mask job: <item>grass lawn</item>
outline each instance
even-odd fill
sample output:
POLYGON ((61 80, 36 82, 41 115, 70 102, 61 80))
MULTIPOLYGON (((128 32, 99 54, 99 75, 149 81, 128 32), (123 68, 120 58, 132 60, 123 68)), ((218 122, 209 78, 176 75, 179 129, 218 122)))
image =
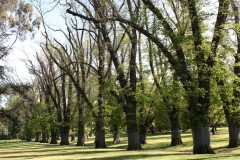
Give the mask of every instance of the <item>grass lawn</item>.
POLYGON ((122 136, 122 144, 112 144, 112 139, 110 136, 106 138, 108 148, 104 149, 94 149, 94 138, 91 136, 84 147, 79 147, 75 146, 76 142, 71 143, 69 146, 52 145, 48 144, 44 144, 33 142, 27 142, 21 141, 17 143, 17 142, 13 140, 9 141, 1 140, 0 143, 0 160, 6 159, 23 160, 29 159, 58 160, 63 159, 70 160, 74 159, 85 160, 124 160, 128 159, 131 160, 135 159, 144 160, 144 159, 149 160, 167 159, 171 160, 178 159, 176 160, 182 159, 186 160, 187 159, 236 159, 234 160, 240 159, 240 148, 234 148, 230 149, 226 147, 228 143, 228 136, 226 128, 219 128, 216 135, 211 136, 211 144, 214 150, 218 154, 208 155, 192 155, 192 142, 191 133, 183 133, 182 135, 183 145, 175 147, 169 147, 170 141, 170 134, 162 134, 148 135, 148 144, 142 145, 143 150, 139 151, 126 151, 127 143, 126 136, 122 136))

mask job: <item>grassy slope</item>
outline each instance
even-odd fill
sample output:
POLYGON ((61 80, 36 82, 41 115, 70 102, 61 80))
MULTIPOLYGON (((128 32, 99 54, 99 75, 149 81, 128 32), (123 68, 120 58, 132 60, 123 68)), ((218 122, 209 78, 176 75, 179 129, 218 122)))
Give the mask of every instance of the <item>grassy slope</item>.
POLYGON ((111 137, 107 138, 108 149, 94 149, 93 138, 89 139, 86 146, 82 147, 76 147, 73 143, 69 146, 65 146, 45 144, 38 143, 32 142, 21 142, 17 143, 16 141, 0 141, 0 159, 25 159, 40 159, 49 160, 68 159, 66 160, 75 159, 98 160, 111 160, 142 159, 152 160, 165 159, 173 160, 176 159, 235 159, 240 159, 240 148, 227 149, 226 147, 228 143, 228 134, 226 134, 226 129, 219 129, 218 134, 211 137, 211 144, 217 154, 211 155, 192 155, 192 141, 190 133, 186 133, 182 135, 182 137, 184 144, 181 146, 173 147, 169 147, 170 141, 170 134, 157 134, 148 136, 148 144, 142 146, 144 150, 138 151, 126 151, 126 137, 122 138, 122 144, 111 144, 112 139, 111 137))

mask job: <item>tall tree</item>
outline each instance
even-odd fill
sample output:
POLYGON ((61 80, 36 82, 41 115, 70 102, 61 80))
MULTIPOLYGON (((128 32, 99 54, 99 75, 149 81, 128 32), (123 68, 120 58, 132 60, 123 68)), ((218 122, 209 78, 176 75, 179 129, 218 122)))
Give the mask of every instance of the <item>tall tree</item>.
MULTIPOLYGON (((95 12, 97 13, 97 17, 94 17, 93 15, 86 5, 79 1, 77 1, 86 11, 90 16, 89 18, 71 10, 71 8, 67 9, 67 13, 85 19, 94 23, 97 28, 101 31, 104 40, 107 45, 108 50, 110 54, 111 59, 114 65, 117 72, 117 78, 121 87, 124 91, 118 93, 125 99, 119 98, 121 104, 122 102, 123 109, 126 115, 127 124, 128 140, 128 150, 138 150, 142 148, 139 141, 138 128, 136 116, 136 106, 137 104, 135 96, 136 92, 136 64, 137 42, 137 33, 135 28, 129 28, 123 24, 120 24, 127 34, 128 34, 131 44, 129 63, 129 76, 130 80, 128 85, 128 78, 127 80, 128 75, 125 74, 121 63, 119 57, 117 53, 118 49, 119 48, 115 49, 112 41, 110 37, 107 23, 100 23, 95 19, 105 19, 107 16, 108 7, 107 9, 107 2, 103 3, 97 0, 92 1, 95 6, 98 6, 98 8, 95 7, 95 12)), ((127 7, 130 14, 131 20, 135 22, 139 20, 134 16, 138 14, 138 5, 133 5, 132 1, 127 1, 127 7)))

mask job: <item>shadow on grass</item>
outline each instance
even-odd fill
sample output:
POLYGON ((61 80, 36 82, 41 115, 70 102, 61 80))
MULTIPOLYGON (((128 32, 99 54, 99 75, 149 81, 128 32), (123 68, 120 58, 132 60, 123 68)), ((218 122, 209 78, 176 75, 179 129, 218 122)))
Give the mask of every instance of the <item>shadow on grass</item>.
MULTIPOLYGON (((62 149, 64 150, 52 150, 30 151, 24 151, 20 152, 20 150, 18 153, 19 155, 10 155, 12 154, 8 152, 1 152, 2 155, 7 154, 4 156, 0 156, 0 160, 2 158, 6 158, 11 159, 9 158, 15 159, 20 157, 18 156, 21 155, 23 157, 26 159, 41 157, 50 157, 59 156, 63 156, 80 155, 78 156, 85 155, 91 155, 103 153, 119 152, 123 152, 123 150, 114 150, 110 149, 100 150, 94 149, 96 150, 80 150, 76 151, 76 149, 69 151, 70 150, 66 150, 62 149), (39 152, 34 154, 28 155, 26 154, 30 152, 39 152), (59 153, 49 153, 49 151, 51 152, 56 151, 59 153), (43 154, 38 154, 41 153, 43 154), (45 153, 47 154, 44 154, 45 153)), ((16 152, 13 152, 13 154, 16 154, 16 152)))
POLYGON ((231 156, 231 159, 235 159, 233 158, 238 159, 239 159, 240 154, 225 154, 223 155, 222 153, 221 157, 218 153, 218 156, 216 153, 216 156, 207 157, 203 157, 199 158, 194 157, 190 159, 185 159, 187 160, 191 160, 192 159, 197 160, 210 159, 214 159, 225 158, 223 159, 227 158, 230 158, 231 156))
MULTIPOLYGON (((141 155, 127 155, 112 157, 95 158, 90 158, 86 160, 119 160, 134 159, 146 159, 156 157, 163 158, 163 156, 173 156, 184 155, 182 154, 160 154, 150 155, 145 154, 141 155)), ((75 160, 79 160, 81 159, 77 159, 75 160)))
MULTIPOLYGON (((155 157, 159 157, 160 159, 166 156, 183 156, 184 154, 177 153, 171 154, 162 154, 158 153, 160 154, 150 154, 152 155, 147 154, 131 155, 126 155, 102 157, 97 157, 97 156, 93 158, 84 158, 84 159, 91 160, 118 160, 135 159, 147 159, 151 157, 151 158, 155 157)), ((81 154, 73 152, 69 153, 56 154, 40 155, 24 155, 22 156, 26 159, 37 158, 44 158, 42 159, 49 157, 61 156, 72 156, 70 155, 78 156, 79 154, 79 159, 75 157, 73 158, 77 160, 78 160, 82 159, 81 156, 83 156, 84 153, 81 152, 81 154)), ((16 159, 20 157, 18 156, 2 156, 1 158, 12 159, 16 159)), ((98 152, 94 153, 92 153, 90 154, 95 154, 100 153, 102 152, 98 152)), ((68 159, 67 157, 65 158, 68 159)), ((70 159, 72 159, 71 157, 70 159)))

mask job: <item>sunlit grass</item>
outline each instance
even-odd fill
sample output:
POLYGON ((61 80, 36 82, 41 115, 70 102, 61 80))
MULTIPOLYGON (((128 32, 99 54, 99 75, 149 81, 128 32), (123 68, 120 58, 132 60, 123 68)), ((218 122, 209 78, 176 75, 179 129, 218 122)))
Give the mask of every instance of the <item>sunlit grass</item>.
POLYGON ((36 159, 53 160, 64 159, 71 160, 69 159, 102 160, 110 160, 114 159, 118 160, 133 159, 138 159, 140 160, 145 159, 149 160, 166 159, 172 160, 177 159, 238 159, 238 156, 240 156, 240 148, 234 148, 230 149, 226 147, 228 143, 228 136, 226 128, 222 128, 218 130, 218 135, 211 135, 211 145, 217 154, 211 155, 192 155, 192 142, 191 133, 182 133, 182 139, 184 144, 180 146, 172 147, 169 146, 170 142, 170 133, 165 133, 150 135, 148 135, 148 143, 142 146, 144 150, 138 151, 126 151, 127 143, 127 139, 125 134, 121 140, 122 144, 112 144, 112 139, 110 135, 108 136, 106 140, 108 148, 104 149, 94 149, 94 138, 90 137, 86 143, 86 146, 80 147, 75 146, 76 142, 71 142, 70 146, 65 146, 45 144, 33 142, 25 142, 21 141, 17 143, 15 140, 7 141, 4 140, 0 141, 0 159, 15 159, 19 160, 32 159, 36 159))

